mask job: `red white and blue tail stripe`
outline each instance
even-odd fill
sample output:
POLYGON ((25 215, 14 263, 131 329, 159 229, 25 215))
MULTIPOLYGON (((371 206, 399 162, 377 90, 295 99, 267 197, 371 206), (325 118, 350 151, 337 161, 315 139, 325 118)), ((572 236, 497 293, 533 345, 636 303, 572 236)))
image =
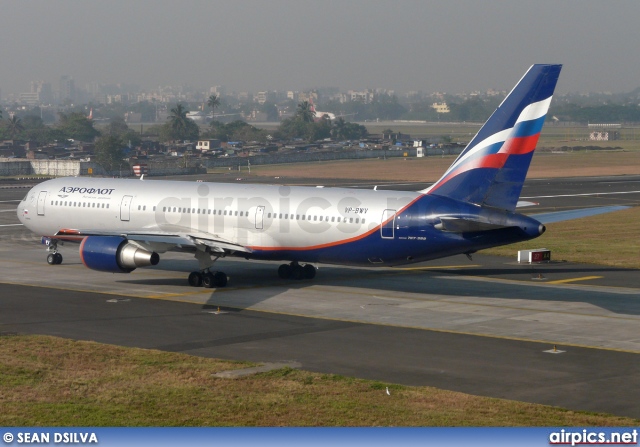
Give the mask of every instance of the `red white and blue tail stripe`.
POLYGON ((539 64, 532 66, 500 105, 439 181, 422 193, 442 196, 465 202, 514 211, 552 98, 562 65, 545 65, 539 64))

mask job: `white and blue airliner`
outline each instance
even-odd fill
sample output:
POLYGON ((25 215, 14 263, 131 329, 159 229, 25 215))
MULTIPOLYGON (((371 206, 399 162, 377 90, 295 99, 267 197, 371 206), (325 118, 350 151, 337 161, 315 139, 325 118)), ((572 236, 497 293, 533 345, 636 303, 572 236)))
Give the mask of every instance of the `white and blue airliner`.
POLYGON ((228 276, 212 267, 217 260, 230 256, 256 260, 281 260, 278 275, 283 278, 314 278, 317 264, 368 266, 391 266, 426 261, 458 254, 471 254, 482 249, 536 238, 545 231, 544 221, 516 213, 519 196, 559 77, 561 65, 531 65, 531 67, 440 179, 429 188, 416 192, 193 182, 69 177, 46 181, 32 188, 17 208, 20 221, 48 244, 48 264, 59 264, 63 259, 57 248, 60 241, 79 241, 81 261, 89 268, 102 271, 128 273, 139 267, 156 265, 165 251, 180 251, 194 254, 200 269, 189 274, 188 281, 191 286, 225 287, 228 276))

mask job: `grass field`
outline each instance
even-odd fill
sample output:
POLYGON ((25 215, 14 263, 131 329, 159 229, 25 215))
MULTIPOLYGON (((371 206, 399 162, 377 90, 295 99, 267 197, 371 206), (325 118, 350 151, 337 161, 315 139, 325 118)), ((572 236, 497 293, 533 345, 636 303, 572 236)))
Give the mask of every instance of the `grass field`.
POLYGON ((541 247, 551 249, 553 260, 564 260, 581 263, 606 265, 616 267, 640 269, 640 207, 636 206, 629 209, 587 218, 556 223, 547 225, 547 231, 540 237, 532 241, 484 250, 481 253, 514 257, 517 250, 541 247))
POLYGON ((476 396, 424 387, 410 387, 338 376, 306 372, 286 368, 239 379, 218 379, 212 374, 225 370, 243 368, 244 364, 156 351, 121 347, 42 336, 1 336, 0 341, 0 426, 637 426, 640 421, 628 418, 564 410, 558 408, 476 396))

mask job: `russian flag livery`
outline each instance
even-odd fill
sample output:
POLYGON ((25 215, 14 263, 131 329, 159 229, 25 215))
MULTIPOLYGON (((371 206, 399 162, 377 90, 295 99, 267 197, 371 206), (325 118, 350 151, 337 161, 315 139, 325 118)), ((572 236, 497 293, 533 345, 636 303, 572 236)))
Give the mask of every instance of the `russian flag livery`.
POLYGON ((561 65, 545 65, 539 64, 531 67, 439 181, 423 192, 429 194, 442 196, 465 202, 512 211, 515 209, 553 94, 561 69, 561 65))

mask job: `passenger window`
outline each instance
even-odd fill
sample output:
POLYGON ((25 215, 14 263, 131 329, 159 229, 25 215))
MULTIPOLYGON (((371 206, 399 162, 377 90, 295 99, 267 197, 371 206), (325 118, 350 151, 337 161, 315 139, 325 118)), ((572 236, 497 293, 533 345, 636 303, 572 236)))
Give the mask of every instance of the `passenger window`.
POLYGON ((356 222, 354 223, 358 224, 359 222, 359 218, 356 218, 356 222))
POLYGON ((282 217, 282 213, 280 213, 279 216, 280 220, 282 217))
POLYGON ((363 217, 362 222, 363 225, 365 223, 365 219, 363 217))
POLYGON ((235 211, 234 214, 234 216, 238 216, 238 211, 235 211))
POLYGON ((306 216, 304 215, 302 215, 302 219, 300 219, 304 221, 306 216))

